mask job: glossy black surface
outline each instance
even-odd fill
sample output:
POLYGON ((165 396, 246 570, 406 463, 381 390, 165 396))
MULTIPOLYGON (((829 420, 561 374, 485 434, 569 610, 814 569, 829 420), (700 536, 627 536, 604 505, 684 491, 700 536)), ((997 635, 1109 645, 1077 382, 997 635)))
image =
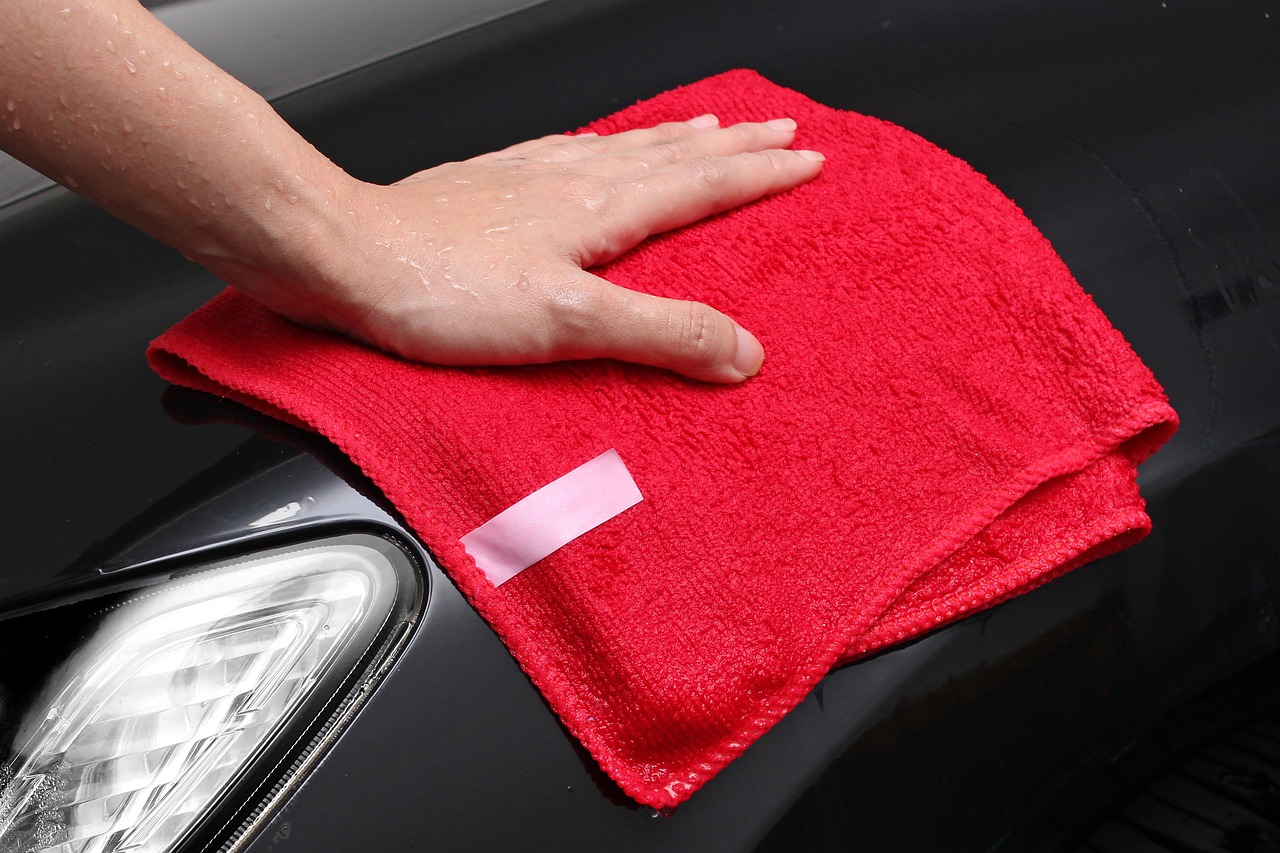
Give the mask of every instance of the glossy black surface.
MULTIPOLYGON (((251 850, 439 849, 444 850, 950 850, 1023 849, 1062 795, 1164 712, 1280 644, 1275 612, 1280 574, 1280 102, 1280 11, 1272 3, 756 2, 550 4, 291 94, 277 105, 320 148, 362 178, 388 181, 422 166, 575 126, 663 89, 742 65, 829 104, 893 119, 971 162, 1023 207, 1166 387, 1184 426, 1141 476, 1157 529, 1146 542, 945 631, 834 673, 799 708, 673 815, 660 818, 625 801, 564 732, 498 642, 437 571, 423 623, 390 677, 251 850)), ((0 400, 1 601, 13 607, 105 581, 171 556, 246 538, 270 542, 273 531, 248 525, 291 501, 306 509, 282 526, 290 535, 363 519, 393 531, 399 524, 361 479, 321 444, 220 403, 169 396, 141 359, 145 342, 218 289, 212 278, 111 219, 59 194, 0 211, 0 400)))

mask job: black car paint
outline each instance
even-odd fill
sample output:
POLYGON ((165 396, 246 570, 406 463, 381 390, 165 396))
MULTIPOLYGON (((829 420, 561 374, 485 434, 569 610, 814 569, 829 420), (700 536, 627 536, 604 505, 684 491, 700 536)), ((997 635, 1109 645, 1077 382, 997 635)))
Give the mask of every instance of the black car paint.
MULTIPOLYGON (((1018 850, 1062 796, 1168 710, 1280 645, 1275 611, 1280 574, 1280 122, 1280 8, 1271 2, 837 3, 751 1, 733 4, 552 2, 282 95, 275 105, 320 148, 361 178, 387 181, 429 164, 572 127, 664 89, 732 67, 751 67, 822 102, 892 119, 969 161, 1023 207, 1168 390, 1184 426, 1142 472, 1156 531, 1145 543, 924 639, 832 673, 790 716, 674 814, 661 817, 624 799, 558 724, 499 643, 434 567, 425 615, 408 648, 359 716, 248 849, 633 850, 1018 850)), ((0 209, 0 368, 3 561, 0 565, 0 607, 17 608, 257 543, 355 526, 400 532, 394 512, 324 444, 210 398, 167 391, 141 359, 146 341, 218 290, 218 283, 171 252, 57 190, 0 209), (277 528, 248 528, 249 522, 292 500, 305 510, 277 528)))

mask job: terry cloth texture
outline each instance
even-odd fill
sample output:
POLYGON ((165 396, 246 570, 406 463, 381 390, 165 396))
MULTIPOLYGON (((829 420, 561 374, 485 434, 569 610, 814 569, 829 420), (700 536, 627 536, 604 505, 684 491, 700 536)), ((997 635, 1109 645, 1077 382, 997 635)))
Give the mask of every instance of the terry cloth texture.
POLYGON ((965 616, 1140 539, 1150 526, 1134 482, 1135 467, 1169 437, 1177 421, 1159 385, 1018 208, 968 165, 896 125, 823 106, 746 71, 733 71, 645 101, 588 127, 605 134, 714 111, 726 122, 791 116, 800 122, 796 145, 826 153, 825 173, 811 184, 647 242, 599 272, 621 286, 715 305, 758 335, 769 355, 759 376, 736 387, 700 384, 657 370, 603 360, 521 368, 453 369, 411 364, 332 335, 295 326, 232 292, 224 293, 157 340, 150 354, 155 369, 174 382, 222 394, 327 435, 379 486, 505 643, 564 723, 631 797, 658 808, 682 802, 796 705, 833 666, 965 616), (510 505, 609 449, 617 449, 644 500, 495 588, 458 541, 510 505))

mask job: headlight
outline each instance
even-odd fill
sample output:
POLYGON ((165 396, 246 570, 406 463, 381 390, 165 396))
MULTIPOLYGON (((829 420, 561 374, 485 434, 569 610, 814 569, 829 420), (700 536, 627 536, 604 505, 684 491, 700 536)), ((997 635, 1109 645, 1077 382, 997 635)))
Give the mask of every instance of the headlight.
POLYGON ((221 820, 244 811, 246 788, 260 791, 280 779, 255 778, 255 765, 280 766, 288 747, 353 706, 416 611, 420 583, 406 555, 379 538, 358 535, 194 569, 150 586, 0 622, 0 747, 7 749, 0 775, 0 851, 67 853, 158 853, 174 849, 219 811, 221 820))

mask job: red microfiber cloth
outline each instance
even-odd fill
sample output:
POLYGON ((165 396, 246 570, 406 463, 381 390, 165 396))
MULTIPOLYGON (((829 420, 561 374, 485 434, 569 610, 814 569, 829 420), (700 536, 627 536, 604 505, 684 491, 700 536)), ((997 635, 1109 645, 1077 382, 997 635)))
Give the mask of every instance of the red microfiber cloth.
POLYGON ((967 165, 899 126, 828 108, 746 71, 734 71, 660 95, 589 126, 602 134, 715 112, 727 123, 790 116, 800 123, 796 145, 826 153, 825 173, 810 184, 648 242, 599 272, 625 288, 708 302, 756 333, 769 354, 759 376, 735 387, 696 383, 662 371, 602 360, 519 368, 457 369, 411 364, 328 333, 307 331, 228 291, 156 340, 149 355, 156 370, 174 382, 223 394, 326 435, 379 486, 505 643, 566 725, 631 797, 658 808, 682 802, 800 701, 833 666, 975 612, 1142 538, 1150 524, 1135 485, 1135 467, 1169 437, 1177 421, 1159 385, 1016 206, 967 165), (644 500, 495 587, 458 540, 506 508, 610 449, 618 451, 644 500))

